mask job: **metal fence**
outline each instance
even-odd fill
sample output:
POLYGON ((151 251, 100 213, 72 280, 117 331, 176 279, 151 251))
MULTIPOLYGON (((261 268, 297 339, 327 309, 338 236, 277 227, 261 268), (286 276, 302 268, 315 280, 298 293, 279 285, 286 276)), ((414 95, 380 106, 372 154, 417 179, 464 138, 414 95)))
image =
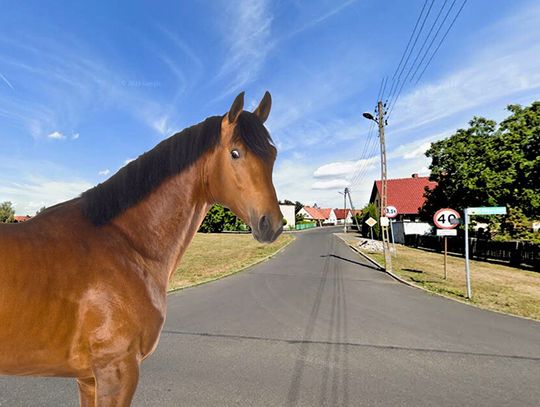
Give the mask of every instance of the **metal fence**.
POLYGON ((316 223, 314 222, 307 222, 303 223, 298 223, 295 225, 295 229, 297 230, 301 230, 308 229, 316 227, 316 223))
MULTIPOLYGON (((482 260, 495 260, 507 263, 513 266, 526 266, 531 267, 536 271, 540 272, 540 245, 527 242, 517 241, 497 241, 473 238, 469 238, 469 245, 471 259, 482 260)), ((405 244, 409 246, 430 249, 436 251, 442 251, 442 237, 427 235, 405 235, 405 244)), ((449 237, 447 243, 449 252, 464 255, 464 237, 449 237)))

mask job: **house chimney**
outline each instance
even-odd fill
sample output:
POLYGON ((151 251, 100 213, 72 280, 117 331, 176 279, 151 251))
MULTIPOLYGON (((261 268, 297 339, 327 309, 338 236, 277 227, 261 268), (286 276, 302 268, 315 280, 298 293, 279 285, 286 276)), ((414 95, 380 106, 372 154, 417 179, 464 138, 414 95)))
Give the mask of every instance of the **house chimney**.
POLYGON ((418 178, 418 173, 413 173, 412 176, 412 178, 418 178))

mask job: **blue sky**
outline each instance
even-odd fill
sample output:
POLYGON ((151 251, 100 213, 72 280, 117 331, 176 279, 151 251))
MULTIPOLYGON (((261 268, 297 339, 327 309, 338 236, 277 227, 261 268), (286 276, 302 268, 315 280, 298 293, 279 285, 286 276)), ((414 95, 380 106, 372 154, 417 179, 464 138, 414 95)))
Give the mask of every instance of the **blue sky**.
MULTIPOLYGON (((341 196, 336 192, 351 184, 357 207, 366 202, 374 179, 379 176, 375 137, 366 148, 369 123, 360 116, 363 111, 372 110, 383 76, 393 74, 424 1, 322 0, 312 1, 218 0, 214 1, 185 1, 3 2, 0 25, 0 201, 12 200, 19 214, 33 214, 38 208, 74 197, 107 177, 167 136, 212 115, 225 113, 237 93, 245 89, 247 108, 254 108, 266 89, 273 94, 273 108, 267 125, 279 149, 274 178, 279 197, 325 206, 341 206, 341 196)), ((447 136, 466 124, 474 114, 499 120, 505 117, 505 106, 510 103, 528 104, 540 98, 540 3, 532 1, 470 0, 421 81, 406 85, 387 126, 389 178, 405 177, 415 172, 426 174, 429 162, 423 155, 430 142, 447 136)), ((434 11, 444 0, 435 0, 434 11)))

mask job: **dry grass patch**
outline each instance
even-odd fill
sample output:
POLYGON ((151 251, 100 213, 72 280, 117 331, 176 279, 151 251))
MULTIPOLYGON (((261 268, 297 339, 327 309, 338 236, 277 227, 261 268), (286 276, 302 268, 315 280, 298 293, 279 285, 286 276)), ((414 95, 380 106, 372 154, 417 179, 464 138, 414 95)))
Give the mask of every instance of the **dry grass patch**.
MULTIPOLYGON (((472 260, 471 265, 471 277, 473 298, 470 302, 481 307, 540 320, 540 273, 497 264, 472 260)), ((444 255, 404 246, 396 245, 398 256, 393 258, 393 264, 394 272, 405 280, 437 293, 463 300, 466 300, 465 271, 464 258, 448 255, 448 277, 444 280, 443 261, 444 255)), ((379 253, 365 253, 381 264, 384 264, 384 256, 379 253)))
POLYGON ((273 254, 290 242, 294 237, 290 234, 283 234, 274 242, 270 244, 260 244, 249 234, 208 234, 198 233, 183 257, 180 265, 173 275, 169 284, 169 291, 190 286, 217 279, 238 271, 273 254))

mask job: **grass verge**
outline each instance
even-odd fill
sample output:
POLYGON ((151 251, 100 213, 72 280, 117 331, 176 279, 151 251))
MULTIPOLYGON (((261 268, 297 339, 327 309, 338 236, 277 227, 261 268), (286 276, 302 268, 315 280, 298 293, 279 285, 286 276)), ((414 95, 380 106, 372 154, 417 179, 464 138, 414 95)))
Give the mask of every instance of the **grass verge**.
POLYGON ((274 242, 270 244, 262 244, 258 242, 249 234, 208 234, 198 233, 187 250, 179 266, 171 278, 168 289, 171 291, 196 285, 215 280, 237 272, 249 266, 266 259, 274 254, 291 242, 295 238, 290 234, 283 234, 274 242))
MULTIPOLYGON (((540 320, 540 273, 519 269, 503 265, 471 260, 471 280, 473 299, 466 300, 465 272, 464 259, 460 257, 448 256, 447 279, 444 279, 443 254, 431 252, 399 245, 397 245, 397 257, 393 257, 393 270, 395 274, 405 280, 432 292, 471 303, 480 307, 529 318, 540 320)), ((380 253, 364 251, 360 250, 380 264, 384 264, 384 256, 380 253)), ((348 244, 354 243, 349 235, 347 239, 348 244)))

